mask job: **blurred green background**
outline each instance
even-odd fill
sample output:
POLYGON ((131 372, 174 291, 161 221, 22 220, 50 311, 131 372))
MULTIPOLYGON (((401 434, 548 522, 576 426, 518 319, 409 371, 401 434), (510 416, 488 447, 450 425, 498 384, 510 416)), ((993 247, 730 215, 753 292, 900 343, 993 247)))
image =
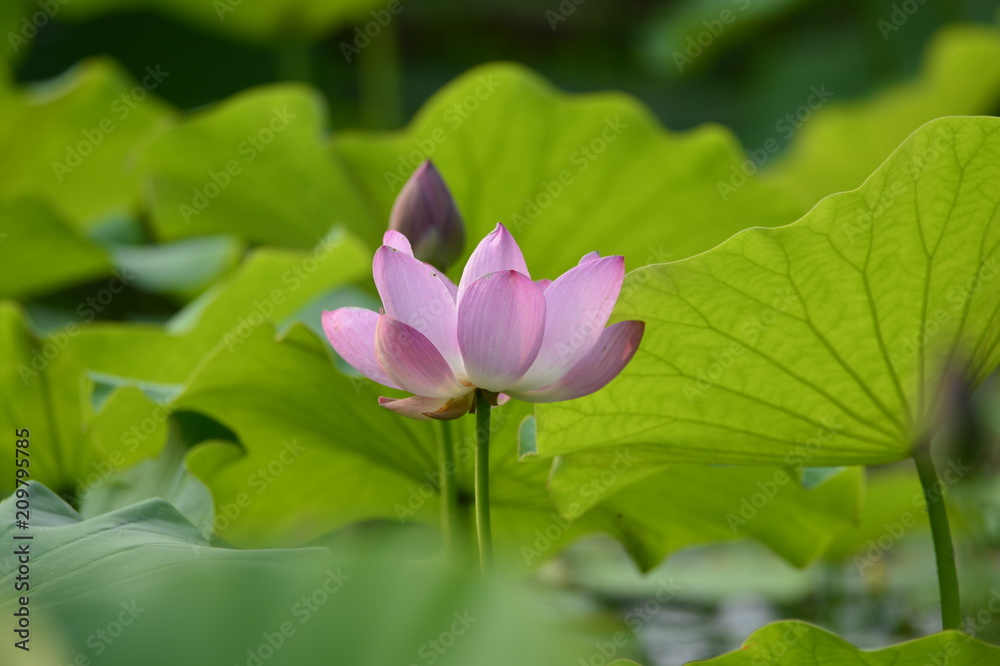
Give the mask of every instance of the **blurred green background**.
MULTIPOLYGON (((925 49, 935 33, 950 22, 996 24, 997 3, 990 0, 913 0, 914 12, 906 2, 791 0, 722 0, 587 2, 485 1, 463 2, 404 0, 401 11, 358 56, 345 57, 344 48, 387 2, 356 0, 235 1, 155 0, 54 0, 59 9, 29 44, 4 44, 19 82, 40 81, 59 75, 84 58, 101 55, 111 56, 141 79, 147 66, 158 64, 172 75, 156 93, 181 109, 196 109, 255 85, 290 80, 305 81, 319 88, 330 106, 334 128, 363 127, 382 129, 402 126, 434 91, 477 64, 506 60, 527 64, 564 90, 578 92, 617 89, 639 97, 670 129, 685 130, 708 121, 731 127, 748 147, 760 143, 772 132, 775 120, 800 103, 809 86, 823 82, 842 101, 867 95, 917 74, 925 49), (691 64, 679 68, 674 56, 727 8, 735 18, 691 64), (905 30, 893 23, 894 6, 904 11, 905 30)), ((24 33, 23 15, 39 11, 38 1, 7 0, 4 32, 24 33)))
MULTIPOLYGON (((225 389, 245 385, 249 412, 266 410, 271 374, 320 366, 308 387, 330 386, 329 401, 374 401, 370 390, 337 376, 314 332, 322 308, 374 302, 367 265, 393 201, 382 175, 425 129, 427 119, 475 86, 477 75, 496 72, 507 88, 490 135, 467 125, 464 143, 441 156, 474 239, 538 186, 517 179, 562 159, 519 140, 517 120, 546 118, 538 134, 566 132, 565 146, 589 135, 573 124, 579 116, 623 113, 644 133, 619 158, 600 163, 611 203, 565 198, 545 214, 564 225, 524 251, 553 277, 599 238, 617 238, 632 267, 697 254, 744 226, 789 224, 824 195, 857 186, 917 125, 946 114, 1000 114, 1000 3, 993 1, 824 2, 819 0, 549 1, 335 0, 2 0, 0 20, 4 56, 0 76, 0 259, 4 361, 4 426, 46 411, 18 394, 30 383, 20 369, 76 325, 87 329, 39 373, 50 383, 39 391, 53 429, 85 451, 47 470, 44 481, 89 519, 151 496, 167 497, 199 528, 215 523, 244 469, 235 447, 256 453, 256 425, 225 389), (247 134, 287 104, 303 119, 206 213, 188 219, 181 208, 247 134), (338 222, 348 229, 314 283, 278 308, 262 334, 231 337, 271 287, 306 262, 314 245, 338 222), (146 462, 82 504, 80 488, 127 429, 170 402, 170 426, 161 418, 122 468, 146 462), (778 153, 728 207, 714 199, 717 182, 774 139, 778 153), (577 210, 627 210, 650 236, 620 234, 614 223, 569 226, 577 210), (71 147, 107 117, 119 118, 96 155, 61 175, 71 147), (617 90, 639 100, 564 98, 519 68, 473 69, 500 60, 524 65, 567 94, 617 90), (101 307, 81 305, 108 285, 114 269, 139 276, 101 307), (668 176, 633 197, 629 168, 668 176), (831 105, 788 120, 818 88, 830 93, 831 105), (688 170, 705 182, 686 200, 688 170), (287 340, 274 344, 271 323, 287 340), (480 137, 494 152, 476 153, 480 137)), ((856 560, 910 504, 918 486, 906 463, 868 472, 868 502, 859 516, 845 514, 814 554, 819 563, 797 570, 758 542, 700 545, 735 538, 717 527, 650 552, 686 549, 643 576, 618 541, 592 535, 527 575, 531 594, 486 594, 464 573, 404 569, 435 551, 434 535, 383 536, 395 527, 354 523, 387 514, 393 503, 330 511, 329 480, 304 474, 270 496, 302 502, 290 509, 274 499, 212 544, 245 547, 325 545, 369 580, 344 597, 365 612, 356 626, 343 605, 301 651, 280 657, 294 663, 360 631, 368 642, 343 653, 363 664, 412 658, 444 618, 487 596, 499 631, 527 632, 523 664, 547 655, 521 615, 528 605, 559 629, 561 656, 588 658, 624 624, 639 635, 620 654, 652 664, 676 664, 733 649, 769 620, 796 617, 820 623, 862 646, 882 645, 937 630, 932 552, 922 526, 860 576, 856 560), (369 646, 407 625, 406 646, 380 654, 369 646), (648 607, 666 580, 681 590, 648 607), (628 613, 651 608, 634 627, 628 613)), ((968 406, 982 472, 959 487, 952 501, 971 606, 988 601, 1000 549, 1000 499, 992 482, 999 427, 997 385, 990 382, 968 406)), ((537 466, 498 489, 500 525, 512 543, 529 543, 549 521, 544 486, 548 471, 537 466)), ((205 612, 237 606, 292 604, 286 590, 310 581, 270 577, 256 597, 226 596, 247 581, 219 582, 205 612)), ((106 600, 89 598, 50 617, 70 639, 48 647, 51 659, 68 659, 106 600)), ((157 663, 146 651, 170 650, 169 635, 152 629, 132 636, 107 663, 157 663)), ((432 436, 387 425, 406 444, 413 478, 433 449, 432 436)), ((528 410, 511 407, 516 420, 499 437, 500 475, 513 467, 517 422, 528 410)), ((558 550, 581 535, 611 530, 598 519, 560 537, 558 550)), ((219 629, 243 645, 259 634, 230 622, 219 629)), ((335 425, 328 402, 317 402, 315 431, 335 425)), ((473 653, 496 654, 504 642, 488 633, 473 653)), ((362 437, 377 416, 345 425, 350 436, 362 437)), ((245 620, 251 628, 281 621, 278 611, 245 620)), ((182 626, 163 606, 159 626, 182 626)), ((990 624, 981 636, 1000 641, 1000 629, 990 624)), ((55 526, 66 518, 52 497, 55 526)), ((223 644, 212 659, 229 659, 223 644)), ((433 506, 420 515, 433 524, 433 506)))

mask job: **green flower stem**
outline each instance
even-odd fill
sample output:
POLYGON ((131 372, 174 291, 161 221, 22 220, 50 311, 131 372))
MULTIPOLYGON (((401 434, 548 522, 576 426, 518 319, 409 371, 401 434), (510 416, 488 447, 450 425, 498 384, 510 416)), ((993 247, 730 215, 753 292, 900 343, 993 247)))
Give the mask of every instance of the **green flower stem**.
POLYGON ((491 406, 482 392, 476 391, 476 423, 475 488, 475 512, 481 568, 484 575, 491 570, 493 557, 490 521, 489 488, 489 460, 490 414, 491 406))
POLYGON ((450 421, 443 419, 440 423, 439 449, 440 481, 439 490, 441 497, 441 526, 444 538, 446 550, 451 554, 455 554, 458 536, 457 513, 457 488, 455 481, 454 444, 450 421))
POLYGON ((943 629, 959 629, 962 623, 961 607, 957 571, 947 512, 940 483, 928 447, 919 447, 913 455, 924 494, 929 516, 936 559, 941 602, 942 621, 943 629))

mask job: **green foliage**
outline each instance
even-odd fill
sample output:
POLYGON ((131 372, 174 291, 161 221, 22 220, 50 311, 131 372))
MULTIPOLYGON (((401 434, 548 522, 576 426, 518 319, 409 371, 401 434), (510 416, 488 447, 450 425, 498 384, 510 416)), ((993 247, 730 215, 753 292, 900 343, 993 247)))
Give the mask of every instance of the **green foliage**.
POLYGON ((154 68, 141 81, 134 81, 116 65, 102 59, 82 63, 59 79, 26 90, 10 89, 2 91, 3 106, 0 117, 0 197, 23 195, 42 199, 76 228, 88 231, 110 215, 131 211, 137 205, 140 187, 135 175, 127 166, 128 155, 159 122, 169 120, 172 111, 151 92, 170 74, 154 68))
MULTIPOLYGON (((206 442, 192 451, 188 461, 193 472, 210 486, 218 506, 216 526, 222 536, 233 543, 256 546, 308 542, 346 524, 368 519, 432 523, 437 522, 439 473, 436 452, 437 423, 388 418, 375 398, 390 391, 363 379, 344 376, 333 365, 328 345, 302 327, 294 327, 281 342, 275 341, 273 330, 263 325, 231 352, 221 348, 197 373, 172 408, 202 412, 232 429, 239 438, 243 450, 229 442, 206 442), (294 513, 282 509, 288 502, 296 506, 294 513), (237 402, 229 398, 237 389, 242 397, 237 402)), ((588 520, 569 528, 559 521, 544 488, 549 465, 543 462, 518 463, 513 454, 517 422, 531 407, 511 404, 499 410, 494 418, 491 476, 494 523, 498 541, 513 554, 520 554, 527 561, 512 560, 513 566, 533 565, 553 555, 572 537, 583 532, 588 520), (537 545, 536 529, 543 532, 552 524, 558 531, 537 545)), ((455 428, 457 470, 453 472, 464 497, 471 498, 473 435, 470 424, 457 422, 455 428)))
POLYGON ((394 198, 405 180, 425 157, 435 161, 457 200, 472 239, 482 238, 499 221, 506 223, 521 243, 532 271, 552 277, 576 263, 581 255, 598 248, 604 254, 623 254, 636 265, 691 255, 709 248, 746 226, 774 226, 803 212, 797 200, 774 185, 751 180, 724 201, 717 190, 717 181, 728 178, 740 159, 733 136, 716 126, 676 135, 665 132, 643 107, 630 98, 613 94, 571 96, 557 92, 531 72, 511 65, 488 65, 460 77, 430 100, 407 130, 394 134, 338 133, 325 153, 319 140, 324 123, 315 95, 298 87, 279 86, 248 93, 189 120, 157 137, 141 160, 152 184, 155 225, 165 238, 212 232, 238 233, 254 241, 299 247, 310 245, 331 223, 342 222, 373 246, 380 244, 394 198), (283 128, 265 145, 272 120, 283 128), (216 192, 212 174, 225 183, 211 199, 204 192, 216 192), (632 233, 620 234, 619 220, 628 220, 632 233))
MULTIPOLYGON (((9 302, 0 302, 0 349, 4 350, 5 361, 0 368, 0 425, 6 433, 28 428, 33 446, 30 457, 31 478, 71 495, 82 493, 102 482, 114 471, 129 467, 146 458, 154 456, 161 450, 166 438, 166 412, 135 387, 122 387, 112 391, 100 407, 92 405, 93 381, 85 376, 86 360, 69 348, 74 336, 80 335, 80 326, 73 325, 49 337, 39 338, 30 331, 20 308, 9 302)), ((14 447, 5 447, 0 455, 0 463, 14 470, 14 447)), ((6 494, 14 490, 14 475, 7 475, 0 483, 0 491, 6 494)))
POLYGON ((184 302, 191 300, 219 280, 238 264, 245 248, 241 241, 231 236, 207 236, 156 245, 108 244, 115 263, 123 273, 129 275, 133 286, 147 292, 169 294, 184 302))
POLYGON ((356 21, 361 25, 372 20, 368 10, 383 10, 388 3, 384 0, 259 0, 252 1, 234 0, 212 0, 208 2, 200 0, 88 0, 67 5, 64 11, 67 18, 83 20, 101 14, 125 10, 154 9, 204 28, 242 39, 267 42, 280 39, 315 40, 334 28, 356 21))
MULTIPOLYGON (((304 306, 358 278, 368 270, 369 258, 355 238, 338 230, 333 230, 311 250, 263 248, 252 251, 237 270, 219 282, 182 310, 165 327, 109 324, 81 327, 70 343, 73 350, 87 360, 87 368, 93 372, 145 382, 181 386, 208 353, 218 348, 229 350, 237 349, 252 331, 266 323, 280 324, 296 320, 304 306)), ((309 316, 318 325, 320 312, 318 306, 309 316)))
POLYGON ((324 127, 323 104, 315 91, 302 86, 287 84, 247 92, 196 115, 152 140, 140 158, 140 170, 151 185, 153 222, 158 236, 172 239, 198 234, 223 232, 236 234, 253 242, 301 248, 313 247, 332 225, 370 222, 383 228, 388 220, 367 220, 362 215, 356 195, 349 188, 336 186, 343 181, 337 167, 329 158, 321 142, 324 127))
MULTIPOLYGON (((909 467, 869 473, 864 494, 863 507, 856 525, 838 535, 824 555, 829 560, 847 560, 856 555, 862 555, 882 538, 884 544, 886 538, 891 538, 893 544, 902 539, 928 530, 928 522, 923 493, 914 468, 909 467)), ((869 567, 862 565, 862 570, 869 567)))
MULTIPOLYGON (((169 504, 161 500, 148 500, 85 520, 49 489, 33 481, 28 487, 30 507, 29 532, 20 531, 15 528, 16 497, 10 496, 0 503, 0 516, 4 517, 0 535, 10 544, 15 534, 31 534, 33 577, 30 597, 36 608, 58 604, 97 592, 105 593, 110 591, 131 596, 165 584, 164 573, 183 567, 201 566, 206 562, 224 566, 244 562, 281 567, 290 567, 322 558, 324 551, 317 549, 293 551, 246 551, 212 548, 199 532, 169 504)), ((10 590, 16 569, 6 570, 0 580, 10 590)))
POLYGON ((591 451, 565 456, 555 465, 549 487, 559 508, 570 515, 595 508, 613 518, 614 534, 618 536, 644 570, 653 568, 669 554, 690 546, 748 537, 763 543, 794 565, 807 566, 822 555, 837 534, 851 526, 861 508, 863 472, 855 467, 838 473, 826 482, 811 490, 804 488, 794 472, 777 468, 658 464, 655 451, 650 460, 644 447, 622 447, 611 453, 591 451))
MULTIPOLYGON (((31 518, 28 532, 14 528, 15 497, 0 502, 1 535, 9 544, 13 535, 29 535, 30 569, 31 659, 4 663, 35 664, 40 653, 50 663, 71 663, 79 654, 107 665, 202 663, 252 663, 266 655, 266 663, 284 665, 333 662, 366 665, 421 662, 432 656, 443 666, 474 663, 489 666, 517 663, 571 663, 594 648, 566 630, 547 608, 546 596, 517 587, 503 588, 482 583, 474 571, 427 561, 412 562, 427 551, 418 539, 394 531, 369 531, 328 549, 236 550, 209 546, 199 531, 163 500, 149 500, 85 520, 43 485, 30 485, 31 518), (391 641, 372 641, 371 627, 381 624, 397 629, 391 641)), ((0 606, 7 616, 20 606, 16 597, 6 596, 0 606)), ((7 568, 0 580, 10 590, 17 568, 7 568)))
POLYGON ((0 296, 6 297, 23 298, 111 273, 111 262, 106 251, 94 242, 84 237, 47 204, 33 198, 15 197, 0 201, 0 262, 5 268, 5 278, 0 286, 0 296), (39 271, 35 267, 47 265, 49 270, 39 271))
POLYGON ((664 6, 659 17, 646 26, 643 40, 646 45, 645 53, 648 64, 660 75, 673 78, 690 77, 709 68, 733 46, 760 33, 762 27, 786 17, 809 0, 766 0, 762 2, 752 2, 748 0, 690 0, 664 6))
POLYGON ((944 116, 990 114, 1000 105, 1000 32, 989 26, 953 25, 937 34, 926 53, 923 68, 918 79, 891 87, 871 98, 846 102, 836 98, 801 126, 787 152, 779 157, 774 168, 775 173, 802 187, 813 202, 829 194, 857 187, 913 132, 927 122, 944 116))
MULTIPOLYGON (((152 67, 137 83, 108 61, 87 62, 47 85, 20 88, 0 71, 0 298, 0 327, 0 427, 7 432, 29 427, 36 617, 68 641, 43 647, 51 663, 69 662, 94 629, 117 618, 123 597, 139 595, 150 610, 111 652, 106 663, 147 663, 153 653, 172 663, 248 663, 248 654, 342 563, 352 582, 269 663, 380 663, 423 662, 422 647, 467 608, 487 627, 440 658, 442 664, 574 663, 598 644, 578 645, 548 622, 549 599, 492 589, 464 571, 439 568, 439 502, 438 423, 405 420, 378 407, 381 389, 347 369, 320 334, 319 312, 347 304, 373 307, 368 269, 400 187, 422 160, 432 158, 456 197, 472 245, 501 220, 517 236, 535 277, 555 277, 589 251, 625 255, 632 268, 613 318, 645 320, 647 333, 634 360, 609 387, 587 398, 537 407, 514 401, 494 410, 490 466, 493 525, 503 571, 536 568, 579 537, 603 531, 618 540, 645 572, 679 549, 750 538, 796 566, 850 559, 909 512, 914 528, 926 522, 912 472, 879 473, 864 494, 864 465, 906 459, 937 432, 953 382, 978 385, 1000 361, 996 271, 1000 201, 1000 119, 935 117, 990 112, 1000 98, 1000 38, 994 29, 955 25, 935 40, 920 79, 865 100, 821 108, 770 172, 741 179, 742 149, 723 127, 669 133, 634 99, 618 94, 566 95, 518 64, 489 64, 465 73, 427 101, 407 128, 392 133, 331 129, 320 92, 294 83, 257 88, 180 118, 152 90, 171 74, 152 67), (125 273, 131 296, 157 302, 156 323, 94 322, 116 314, 93 305, 102 280, 125 273), (334 549, 243 551, 214 546, 279 547, 321 543, 334 549), (177 613, 176 595, 198 599, 194 618, 177 613), (393 641, 372 641, 372 627, 394 631, 393 641), (195 627, 184 642, 162 627, 195 627)), ((201 26, 254 41, 311 40, 386 3, 79 0, 60 6, 64 17, 83 19, 123 8, 162 10, 201 26)), ((804 622, 783 622, 756 631, 742 650, 703 663, 904 666, 941 653, 958 666, 996 661, 996 649, 953 631, 869 653, 804 622)), ((453 421, 461 539, 471 543, 473 418, 453 421)), ((796 6, 796 0, 778 0, 751 7, 725 39, 796 6)), ((672 48, 726 2, 682 7, 672 48)), ((14 497, 0 503, 0 537, 12 538, 14 497)), ((0 9, 0 25, 16 31, 20 2, 0 9)), ((14 450, 6 446, 0 464, 14 467, 14 450)))
POLYGON ((720 657, 696 663, 720 666, 747 666, 764 663, 780 666, 923 666, 936 661, 954 666, 975 666, 994 662, 1000 658, 1000 648, 986 644, 970 635, 956 631, 947 631, 891 647, 870 651, 859 650, 842 639, 822 629, 802 622, 792 621, 770 624, 753 633, 740 649, 720 657))
MULTIPOLYGON (((171 436, 164 449, 157 458, 143 461, 134 467, 122 470, 112 475, 103 483, 90 490, 80 501, 79 512, 83 517, 88 518, 131 506, 148 499, 159 498, 168 502, 190 523, 200 528, 211 526, 215 519, 213 500, 209 489, 191 474, 186 465, 185 458, 186 449, 177 435, 176 429, 172 429, 171 436)), ((202 529, 205 535, 210 530, 202 529)))
POLYGON ((710 248, 747 226, 774 226, 789 221, 804 211, 799 201, 775 184, 752 179, 724 199, 716 183, 728 179, 742 157, 731 133, 719 127, 706 127, 680 134, 666 132, 645 108, 629 97, 611 93, 572 96, 556 92, 538 76, 516 65, 483 65, 457 79, 430 99, 407 129, 395 134, 345 133, 334 136, 332 154, 354 178, 347 184, 367 205, 366 223, 351 228, 374 244, 379 239, 397 191, 423 158, 433 160, 454 194, 467 225, 469 239, 483 238, 499 220, 518 238, 530 269, 540 277, 554 277, 595 248, 604 255, 623 254, 631 267, 689 256, 710 248))
POLYGON ((643 446, 665 462, 688 462, 796 465, 852 465, 902 460, 932 429, 947 373, 955 373, 974 386, 996 367, 998 350, 996 265, 1000 122, 992 117, 936 120, 915 134, 857 190, 826 198, 799 222, 778 230, 745 230, 714 250, 688 260, 638 269, 628 276, 614 318, 646 320, 646 334, 638 353, 620 377, 596 395, 566 403, 538 407, 538 452, 549 456, 608 446, 643 446))

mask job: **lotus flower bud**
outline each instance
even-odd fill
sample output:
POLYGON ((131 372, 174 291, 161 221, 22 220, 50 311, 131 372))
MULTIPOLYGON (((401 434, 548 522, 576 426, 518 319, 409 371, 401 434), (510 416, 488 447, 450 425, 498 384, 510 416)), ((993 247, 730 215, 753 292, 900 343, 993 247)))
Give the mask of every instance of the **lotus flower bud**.
POLYGON ((403 234, 410 241, 415 257, 444 270, 459 258, 465 247, 465 231, 463 221, 449 190, 440 174, 430 161, 424 161, 405 184, 395 202, 390 217, 389 228, 403 234))

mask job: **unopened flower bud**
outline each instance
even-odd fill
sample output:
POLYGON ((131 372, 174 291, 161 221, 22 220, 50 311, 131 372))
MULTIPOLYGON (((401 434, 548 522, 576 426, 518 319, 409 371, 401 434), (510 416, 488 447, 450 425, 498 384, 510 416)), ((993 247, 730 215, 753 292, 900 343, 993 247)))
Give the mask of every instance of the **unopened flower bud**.
POLYGON ((465 231, 463 221, 449 190, 440 174, 430 161, 424 161, 405 184, 395 202, 390 217, 389 228, 403 234, 411 243, 415 257, 444 270, 459 258, 465 247, 465 231))

